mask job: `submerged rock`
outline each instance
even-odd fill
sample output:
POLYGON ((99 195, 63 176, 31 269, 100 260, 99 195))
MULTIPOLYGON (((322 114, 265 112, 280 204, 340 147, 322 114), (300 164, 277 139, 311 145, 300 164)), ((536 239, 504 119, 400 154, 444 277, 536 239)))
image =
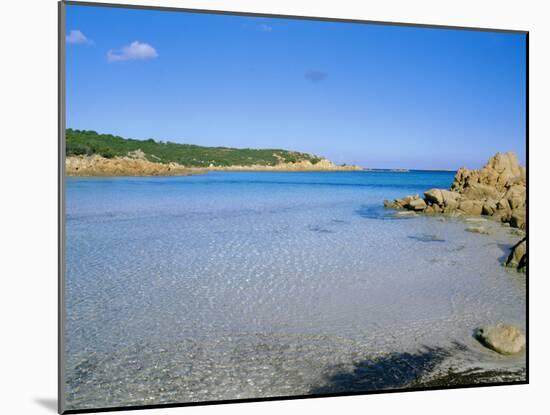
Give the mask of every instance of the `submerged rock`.
POLYGON ((400 217, 406 217, 417 216, 417 214, 415 212, 411 211, 399 211, 401 212, 396 212, 395 216, 400 217))
POLYGON ((485 346, 501 354, 514 354, 520 352, 525 346, 525 337, 519 329, 509 324, 500 323, 495 326, 482 327, 476 330, 476 338, 485 346))
POLYGON ((474 223, 482 223, 487 222, 487 219, 483 218, 467 218, 466 217, 465 222, 474 223))
POLYGON ((525 237, 522 239, 512 247, 511 252, 506 261, 505 264, 506 267, 514 268, 520 272, 526 272, 527 262, 527 243, 525 237))
POLYGON ((489 234, 489 230, 482 226, 470 226, 466 228, 465 231, 473 233, 484 234, 489 234))

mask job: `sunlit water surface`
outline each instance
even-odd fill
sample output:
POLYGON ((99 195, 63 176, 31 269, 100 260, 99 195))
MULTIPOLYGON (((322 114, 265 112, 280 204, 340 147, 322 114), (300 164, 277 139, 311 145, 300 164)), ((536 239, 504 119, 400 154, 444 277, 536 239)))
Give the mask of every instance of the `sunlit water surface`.
POLYGON ((431 187, 449 187, 454 174, 449 172, 217 173, 188 177, 146 178, 67 178, 66 209, 66 329, 65 336, 67 409, 282 396, 405 387, 422 376, 472 368, 517 370, 525 367, 525 356, 502 357, 480 346, 471 334, 479 326, 504 320, 525 329, 525 277, 500 266, 510 246, 520 238, 509 230, 489 221, 491 236, 468 233, 464 220, 429 217, 395 219, 392 212, 382 208, 383 200, 419 193, 431 187))

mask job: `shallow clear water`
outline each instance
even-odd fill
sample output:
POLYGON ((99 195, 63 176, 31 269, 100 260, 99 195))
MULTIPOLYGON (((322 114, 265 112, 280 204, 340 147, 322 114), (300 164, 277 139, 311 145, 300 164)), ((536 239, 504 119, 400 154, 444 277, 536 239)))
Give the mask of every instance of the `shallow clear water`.
POLYGON ((66 392, 68 409, 294 395, 310 393, 404 387, 420 377, 451 369, 479 368, 516 370, 525 367, 525 355, 504 358, 481 347, 471 335, 477 326, 503 321, 525 328, 525 277, 500 266, 510 246, 520 238, 494 222, 487 222, 491 235, 469 234, 463 220, 432 217, 396 218, 382 207, 383 200, 419 193, 431 187, 450 187, 453 172, 414 172, 406 173, 357 172, 309 173, 286 173, 217 172, 199 176, 155 178, 68 178, 66 189, 66 392))

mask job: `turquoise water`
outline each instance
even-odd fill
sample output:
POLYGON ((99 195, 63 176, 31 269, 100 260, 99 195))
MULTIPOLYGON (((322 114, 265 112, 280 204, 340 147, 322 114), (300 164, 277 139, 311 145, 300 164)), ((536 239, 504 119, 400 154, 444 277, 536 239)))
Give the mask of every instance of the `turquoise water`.
POLYGON ((522 368, 525 356, 504 359, 478 345, 470 335, 476 326, 504 320, 524 328, 525 278, 499 266, 510 245, 519 238, 491 221, 492 235, 470 234, 463 220, 428 217, 397 219, 382 207, 383 200, 420 193, 431 187, 450 187, 454 173, 413 171, 408 173, 355 172, 291 173, 214 172, 199 176, 155 178, 68 178, 66 182, 66 392, 68 409, 294 395, 331 391, 362 390, 407 386, 411 370, 402 368, 391 383, 384 373, 368 372, 342 384, 338 379, 371 361, 389 356, 420 356, 414 376, 451 368, 522 368), (433 363, 427 371, 426 359, 433 363))

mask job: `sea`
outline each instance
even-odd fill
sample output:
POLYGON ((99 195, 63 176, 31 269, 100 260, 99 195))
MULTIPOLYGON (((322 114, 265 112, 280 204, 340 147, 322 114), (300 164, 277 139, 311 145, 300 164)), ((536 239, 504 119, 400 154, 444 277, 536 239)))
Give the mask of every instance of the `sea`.
POLYGON ((435 187, 449 188, 455 172, 430 171, 382 172, 217 172, 181 177, 66 178, 64 313, 64 389, 66 410, 356 392, 417 387, 427 384, 450 387, 463 374, 489 382, 525 380, 525 354, 504 357, 482 346, 474 337, 475 328, 504 321, 526 330, 526 277, 502 266, 511 246, 521 238, 513 230, 492 221, 483 222, 490 235, 466 232, 466 219, 433 216, 397 217, 395 211, 383 208, 383 200, 418 194, 435 187))

